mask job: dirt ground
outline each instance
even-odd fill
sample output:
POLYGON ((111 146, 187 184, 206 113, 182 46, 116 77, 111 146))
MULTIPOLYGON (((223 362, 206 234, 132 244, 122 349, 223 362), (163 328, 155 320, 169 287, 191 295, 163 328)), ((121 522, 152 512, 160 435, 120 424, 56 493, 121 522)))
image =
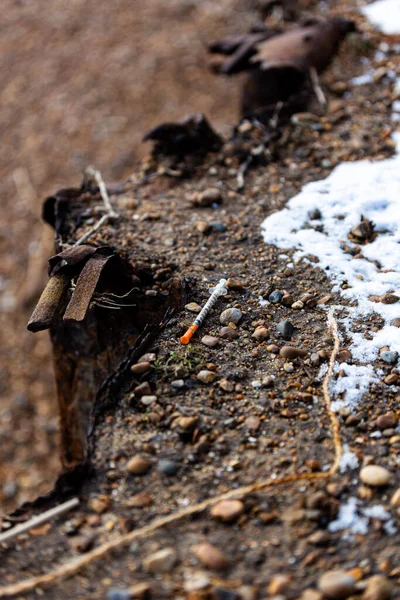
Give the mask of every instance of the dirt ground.
POLYGON ((0 148, 1 225, 0 234, 0 440, 0 506, 7 511, 48 488, 59 468, 56 411, 49 344, 47 333, 34 336, 26 331, 26 322, 46 279, 46 260, 53 250, 52 232, 40 222, 42 199, 57 189, 79 182, 86 165, 93 164, 102 171, 107 181, 118 180, 130 174, 139 158, 148 148, 140 142, 145 131, 165 119, 179 118, 187 112, 204 111, 222 133, 228 133, 237 116, 238 82, 215 77, 207 69, 206 45, 210 40, 254 23, 254 15, 247 2, 236 0, 193 2, 147 0, 106 2, 81 0, 70 2, 59 0, 52 2, 4 0, 0 30, 1 131, 3 142, 0 148))
MULTIPOLYGON (((399 435, 370 436, 388 410, 396 420, 400 414, 399 387, 382 382, 392 369, 382 364, 382 381, 375 384, 355 414, 339 414, 341 443, 350 445, 361 464, 378 463, 392 473, 387 487, 375 488, 360 484, 357 472, 336 473, 332 478, 322 478, 334 461, 333 425, 323 400, 320 363, 311 360, 312 354, 333 349, 327 330, 326 307, 339 300, 325 275, 311 263, 292 264, 292 255, 263 243, 259 226, 264 217, 285 204, 306 182, 325 177, 337 163, 365 158, 383 159, 393 154, 391 108, 394 90, 386 71, 400 69, 394 51, 386 55, 383 74, 370 86, 349 86, 350 79, 365 72, 365 55, 375 69, 382 65, 374 53, 386 38, 374 31, 352 11, 362 32, 349 39, 322 81, 329 102, 325 113, 315 102, 313 120, 288 125, 267 156, 266 164, 247 171, 243 190, 237 190, 239 161, 229 140, 219 152, 212 154, 185 179, 159 177, 145 185, 130 184, 124 195, 111 197, 120 217, 116 225, 103 227, 93 240, 114 246, 135 270, 147 268, 142 284, 149 296, 162 295, 171 275, 192 281, 192 301, 202 304, 208 296, 208 285, 227 275, 235 281, 188 348, 178 341, 194 314, 183 310, 173 317, 146 351, 154 355, 145 374, 129 373, 129 392, 113 386, 112 407, 102 412, 92 437, 94 476, 85 481, 77 510, 6 545, 0 567, 2 584, 48 572, 127 532, 137 533, 78 572, 45 590, 21 591, 21 598, 76 598, 120 600, 135 597, 199 600, 262 600, 266 598, 323 600, 316 588, 321 575, 338 567, 352 574, 353 591, 330 597, 360 597, 370 576, 380 575, 378 595, 363 598, 389 599, 388 585, 393 586, 393 598, 400 597, 399 534, 387 535, 381 519, 371 517, 367 536, 327 530, 344 500, 355 496, 364 506, 380 504, 390 511, 390 499, 399 487, 398 461, 399 435), (219 516, 208 507, 151 533, 140 528, 182 509, 261 480, 269 480, 267 488, 242 491, 230 517, 221 506, 219 516), (259 300, 275 290, 309 303, 302 311, 279 302, 264 307, 259 300), (224 337, 220 316, 229 307, 242 311, 232 339, 224 337), (217 186, 222 205, 202 208, 194 204, 195 193, 217 186), (307 357, 286 360, 276 354, 287 343, 305 349, 307 357), (274 486, 274 480, 308 473, 322 476, 274 486), (283 320, 290 320, 295 329, 286 341, 275 328, 283 320), (252 337, 258 325, 268 330, 264 341, 252 337)), ((97 52, 87 54, 90 67, 80 64, 78 80, 85 89, 90 110, 77 114, 77 128, 68 138, 74 151, 80 147, 82 163, 65 162, 61 144, 42 164, 50 170, 39 184, 26 166, 33 190, 54 191, 54 181, 61 185, 79 183, 76 173, 88 162, 97 164, 107 182, 133 172, 130 164, 111 168, 112 160, 135 148, 132 137, 160 119, 200 108, 210 116, 215 127, 224 133, 234 121, 238 82, 214 79, 204 69, 205 41, 221 33, 240 32, 255 19, 255 12, 242 3, 206 4, 189 9, 184 4, 138 3, 137 14, 129 18, 129 7, 104 5, 104 13, 86 3, 71 5, 65 23, 50 24, 86 42, 88 23, 95 48, 114 49, 125 68, 107 73, 109 105, 96 84, 97 101, 93 100, 94 72, 104 75, 104 63, 97 52), (130 62, 124 53, 136 54, 121 32, 136 27, 132 43, 144 48, 152 36, 156 70, 149 66, 149 56, 143 52, 143 75, 157 90, 157 119, 141 102, 142 122, 124 121, 113 134, 114 148, 107 132, 104 138, 86 137, 96 119, 122 114, 131 120, 136 109, 124 102, 130 62), (177 13, 187 15, 187 56, 173 30, 177 13), (172 70, 158 78, 158 61, 167 48, 172 70), (118 34, 106 43, 111 15, 119 22, 118 34), (189 34, 207 29, 207 36, 192 45, 189 34), (191 65, 185 83, 175 60, 191 65), (169 29, 153 31, 156 15, 169 29), (121 114, 112 103, 114 93, 121 103, 121 114)), ((20 308, 21 333, 11 332, 12 306, 1 332, 8 334, 4 381, 7 428, 3 427, 9 482, 17 478, 16 494, 5 502, 6 508, 45 489, 57 468, 43 459, 56 448, 56 421, 50 375, 42 372, 49 359, 45 336, 24 334, 20 308), (38 444, 15 443, 17 421, 26 440, 36 435, 43 451, 35 456, 38 444), (17 347, 19 389, 14 378, 17 347), (26 394, 24 402, 14 403, 17 392, 26 394)), ((238 141, 248 149, 260 146, 259 131, 249 128, 238 141)), ((21 224, 21 238, 29 232, 19 196, 13 207, 21 224)), ((41 117, 39 123, 58 136, 64 113, 61 109, 51 126, 41 117)), ((20 278, 11 290, 21 286, 29 262, 26 254, 19 260, 20 278)), ((381 325, 373 316, 359 327, 361 332, 381 325)), ((72 74, 64 93, 80 94, 72 74)), ((54 41, 62 57, 69 44, 62 44, 56 31, 54 41)), ((346 13, 347 3, 331 2, 330 8, 346 13)), ((87 230, 87 222, 74 231, 74 240, 87 230)), ((27 176, 17 176, 22 191, 26 193, 27 176)), ((102 309, 96 306, 93 313, 101 327, 102 309)), ((98 199, 87 200, 89 209, 94 209, 98 199)), ((2 247, 12 243, 3 232, 2 247)), ((27 165, 33 151, 25 148, 27 165)), ((48 141, 43 130, 40 147, 48 141)), ((48 101, 49 111, 58 103, 48 101)), ((22 7, 29 13, 32 3, 22 7)))

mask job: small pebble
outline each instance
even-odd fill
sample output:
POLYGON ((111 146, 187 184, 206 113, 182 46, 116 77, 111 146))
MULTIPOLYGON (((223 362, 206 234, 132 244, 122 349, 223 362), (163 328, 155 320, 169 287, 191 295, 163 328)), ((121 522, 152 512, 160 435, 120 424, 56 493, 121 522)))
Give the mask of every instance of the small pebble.
POLYGON ((150 467, 150 463, 146 459, 139 455, 136 455, 127 462, 126 468, 129 473, 136 475, 144 475, 149 471, 150 467))
POLYGON ((291 308, 300 310, 301 309, 304 307, 304 303, 301 301, 295 301, 291 306, 291 308))
POLYGON ((170 573, 176 564, 177 562, 177 554, 173 547, 168 547, 160 550, 148 556, 143 559, 143 565, 146 571, 153 573, 170 573))
POLYGON ((398 352, 394 351, 385 351, 380 354, 380 359, 389 364, 393 364, 397 362, 398 356, 398 352))
POLYGON ((142 362, 132 365, 130 369, 133 374, 138 375, 143 374, 145 373, 151 369, 151 364, 148 362, 142 362))
POLYGON ((395 428, 398 422, 398 418, 396 414, 392 412, 388 412, 388 413, 379 416, 376 421, 376 424, 379 429, 383 430, 391 428, 395 428))
POLYGON ((393 326, 400 328, 400 318, 396 318, 392 320, 390 324, 393 326))
POLYGON ((201 306, 198 304, 194 302, 188 303, 190 304, 185 305, 185 309, 190 312, 195 313, 199 313, 201 310, 201 306))
POLYGON ((291 579, 290 575, 280 574, 282 575, 276 575, 272 577, 270 582, 268 586, 268 592, 270 596, 275 596, 281 594, 286 595, 284 593, 288 591, 291 579))
POLYGON ((225 378, 222 378, 219 383, 219 387, 224 391, 228 392, 232 392, 234 389, 234 383, 225 378))
POLYGON ((145 395, 141 397, 140 402, 142 404, 145 406, 149 406, 157 402, 157 396, 153 395, 145 395))
POLYGON ((234 323, 235 325, 239 322, 242 317, 242 313, 239 309, 235 308, 230 308, 223 311, 220 316, 220 323, 223 325, 227 325, 230 323, 234 323))
POLYGON ((198 418, 197 416, 193 416, 191 417, 183 417, 179 418, 178 423, 179 427, 184 431, 192 431, 195 427, 198 422, 198 418))
POLYGON ((294 367, 292 363, 285 363, 283 367, 284 371, 288 373, 292 373, 294 371, 294 367))
POLYGON ((369 465, 362 468, 360 472, 360 478, 362 482, 370 486, 377 487, 383 486, 387 485, 390 481, 391 477, 391 473, 385 468, 380 466, 374 465, 369 465))
POLYGON ((206 573, 200 572, 195 573, 185 574, 184 590, 188 593, 206 589, 210 586, 210 578, 206 573))
POLYGON ((217 346, 219 342, 218 338, 208 335, 206 335, 202 337, 201 342, 208 347, 212 347, 210 348, 217 346))
POLYGON ((309 588, 305 589, 299 599, 300 600, 323 600, 323 596, 321 592, 320 591, 309 588))
POLYGON ((374 575, 367 580, 367 586, 362 596, 362 600, 390 600, 392 597, 392 585, 390 581, 383 575, 374 575))
POLYGON ((219 334, 221 338, 227 339, 231 341, 238 338, 239 334, 236 330, 231 327, 224 327, 220 330, 219 334))
POLYGON ((138 361, 138 363, 145 362, 153 363, 156 359, 156 354, 154 353, 145 353, 138 361))
POLYGON ((247 418, 246 417, 245 424, 246 428, 253 432, 256 432, 259 428, 261 423, 259 418, 257 417, 251 416, 247 418))
POLYGON ((244 506, 242 502, 238 500, 222 500, 212 507, 211 514, 214 518, 222 520, 224 522, 229 523, 235 521, 243 514, 244 510, 244 506))
POLYGON ((193 548, 194 553, 201 563, 206 567, 210 569, 219 571, 225 569, 229 566, 230 562, 228 558, 220 549, 215 546, 206 542, 198 545, 193 548))
POLYGON ((290 294, 284 294, 281 300, 281 304, 288 307, 292 305, 294 303, 294 299, 292 295, 290 294))
POLYGON ((278 291, 273 291, 268 297, 269 302, 272 304, 278 304, 281 300, 283 296, 282 292, 278 291))
POLYGON ((138 386, 137 385, 134 389, 134 395, 139 398, 140 398, 145 395, 151 395, 152 391, 150 386, 148 382, 144 382, 138 386))
POLYGON ((275 381, 273 376, 265 376, 261 381, 262 387, 265 388, 269 388, 274 386, 275 381))
POLYGON ((398 374, 392 373, 390 374, 384 378, 384 383, 387 385, 393 385, 397 383, 399 378, 398 374))
POLYGON ((140 583, 135 584, 129 588, 130 595, 132 600, 145 600, 150 598, 151 590, 151 589, 150 585, 144 582, 140 583))
POLYGON ((196 206, 205 207, 211 207, 214 203, 218 204, 222 204, 223 198, 221 192, 218 188, 208 188, 203 191, 198 193, 195 199, 196 206))
POLYGON ((292 336, 294 331, 294 327, 290 321, 286 320, 282 320, 282 321, 278 323, 277 327, 276 327, 278 332, 282 335, 283 339, 288 340, 290 340, 292 336))
POLYGON ((128 589, 124 589, 112 588, 107 592, 107 600, 131 600, 132 598, 130 591, 128 589))
POLYGON ((308 215, 310 220, 320 220, 322 217, 322 215, 319 209, 317 208, 310 211, 309 211, 308 215))
POLYGON ((400 489, 399 487, 393 495, 390 501, 391 506, 392 506, 395 508, 400 508, 400 489))
POLYGON ((293 359, 300 357, 304 358, 307 354, 308 354, 306 350, 299 348, 298 348, 291 346, 283 346, 280 350, 279 355, 283 358, 292 360, 293 359))
POLYGON ((157 464, 157 465, 156 469, 158 473, 161 473, 170 476, 175 475, 179 470, 181 466, 180 464, 172 460, 168 459, 160 459, 157 464))
POLYGON ((226 287, 230 290, 235 290, 239 291, 243 289, 243 284, 237 280, 236 280, 232 278, 228 278, 226 287))
POLYGON ((257 327, 252 335, 252 337, 256 339, 258 341, 262 341, 269 337, 269 331, 266 327, 262 326, 258 326, 260 327, 257 327))
POLYGON ((201 382, 206 384, 211 383, 216 379, 216 373, 212 371, 207 370, 203 370, 198 373, 197 378, 201 382))
POLYGON ((333 570, 325 573, 319 578, 318 585, 319 590, 323 593, 324 597, 334 600, 339 600, 347 598, 355 592, 355 581, 353 577, 344 571, 340 570, 333 570))

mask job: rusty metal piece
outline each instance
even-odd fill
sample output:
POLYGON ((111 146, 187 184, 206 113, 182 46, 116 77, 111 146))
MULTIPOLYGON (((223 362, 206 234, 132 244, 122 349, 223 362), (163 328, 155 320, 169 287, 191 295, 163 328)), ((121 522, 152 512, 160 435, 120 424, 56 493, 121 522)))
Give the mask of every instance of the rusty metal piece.
POLYGON ((95 254, 87 261, 79 276, 76 286, 63 318, 64 321, 75 321, 79 322, 84 320, 94 293, 101 275, 103 268, 111 257, 111 255, 106 256, 99 254, 95 254))
POLYGON ((87 245, 80 245, 78 246, 73 246, 49 258, 49 275, 54 275, 66 266, 74 266, 86 260, 100 249, 93 246, 87 245))
POLYGON ((34 310, 28 323, 27 328, 29 331, 36 332, 50 328, 51 325, 54 319, 63 296, 70 284, 70 280, 68 276, 63 273, 59 273, 50 278, 34 310))

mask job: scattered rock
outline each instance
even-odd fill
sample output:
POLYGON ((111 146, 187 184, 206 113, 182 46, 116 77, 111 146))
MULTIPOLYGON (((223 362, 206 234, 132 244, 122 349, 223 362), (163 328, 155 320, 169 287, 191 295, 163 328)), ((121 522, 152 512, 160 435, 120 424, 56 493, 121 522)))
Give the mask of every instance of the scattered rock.
POLYGON ((394 351, 385 351, 380 354, 380 359, 389 364, 393 364, 397 362, 398 358, 398 352, 394 351))
POLYGON ((132 598, 130 591, 127 589, 112 588, 108 590, 107 595, 107 600, 131 600, 132 598))
POLYGON ((321 592, 320 591, 309 588, 309 589, 304 590, 299 600, 323 600, 323 596, 321 592))
POLYGON ((376 424, 379 429, 383 430, 391 428, 395 428, 398 422, 398 418, 396 414, 392 412, 388 412, 388 413, 379 416, 376 421, 376 424))
POLYGON ((151 363, 155 362, 156 358, 156 354, 154 353, 145 353, 138 361, 138 363, 143 362, 147 362, 151 363))
POLYGON ((268 586, 268 592, 270 596, 283 595, 288 591, 290 585, 291 579, 290 575, 281 574, 283 575, 277 575, 273 576, 268 586))
POLYGON ((109 496, 105 495, 99 495, 98 497, 94 498, 89 501, 89 508, 95 512, 99 514, 103 513, 107 511, 110 505, 110 500, 109 496))
POLYGON ((244 510, 244 506, 242 502, 238 500, 222 500, 212 507, 211 514, 214 518, 222 520, 224 522, 229 523, 235 521, 243 514, 244 510))
POLYGON ((227 339, 231 341, 238 338, 239 334, 236 330, 231 327, 224 327, 220 330, 219 334, 221 338, 227 339))
POLYGON ((283 296, 282 292, 278 291, 273 291, 268 297, 269 302, 272 304, 278 304, 281 300, 283 296))
POLYGON ((282 305, 289 307, 294 303, 294 299, 292 295, 290 294, 285 294, 282 296, 281 303, 282 305))
POLYGON ((367 580, 367 586, 362 596, 362 600, 389 600, 392 596, 392 585, 390 581, 383 575, 374 575, 367 580))
POLYGON ((217 547, 205 542, 194 547, 193 549, 194 553, 201 563, 206 567, 213 570, 217 570, 217 571, 226 569, 229 566, 230 562, 226 555, 217 547))
POLYGON ((201 382, 206 384, 211 383, 216 379, 216 373, 212 371, 207 370, 203 370, 198 373, 197 378, 201 382))
POLYGON ((129 588, 130 595, 132 600, 147 600, 150 598, 151 592, 151 588, 149 584, 144 582, 140 583, 135 584, 129 588))
POLYGON ((200 590, 204 590, 210 586, 210 578, 208 574, 203 572, 198 572, 196 573, 185 574, 184 590, 187 592, 194 592, 200 590))
POLYGON ((262 387, 265 388, 269 388, 274 386, 275 380, 273 376, 265 376, 261 381, 262 387))
POLYGON ((126 468, 129 473, 136 475, 144 475, 149 471, 150 467, 150 463, 143 457, 139 455, 136 455, 127 462, 126 468))
POLYGON ((173 569, 177 562, 177 554, 174 548, 171 547, 160 550, 148 556, 143 559, 143 565, 146 571, 157 574, 164 573, 170 573, 173 569))
POLYGON ((239 309, 235 308, 230 308, 223 311, 220 316, 220 323, 223 325, 227 325, 230 323, 234 323, 235 325, 239 322, 242 317, 242 313, 239 309))
POLYGON ((384 486, 388 484, 391 478, 391 473, 385 468, 380 466, 374 465, 369 465, 362 468, 360 472, 360 478, 362 482, 370 486, 377 487, 384 486))
POLYGON ((399 296, 398 296, 391 292, 387 292, 387 293, 383 295, 380 297, 380 301, 385 304, 392 304, 396 303, 400 300, 399 296))
POLYGON ((221 379, 219 383, 219 387, 223 390, 227 392, 231 392, 234 390, 234 386, 233 382, 232 382, 227 379, 223 378, 224 379, 221 379))
POLYGON ((202 343, 207 346, 212 348, 213 347, 217 346, 219 342, 218 338, 209 335, 205 335, 201 340, 202 343))
POLYGON ((153 395, 145 395, 140 398, 141 405, 142 404, 145 406, 149 406, 157 402, 157 396, 153 395))
POLYGON ((190 312, 198 314, 201 310, 201 306, 195 302, 188 303, 190 304, 185 305, 185 309, 190 312))
POLYGON ((198 232, 204 234, 208 233, 211 231, 211 227, 209 223, 206 221, 200 220, 202 221, 198 221, 195 223, 195 227, 198 232))
POLYGON ((228 278, 226 286, 229 290, 235 290, 239 291, 243 289, 243 284, 237 280, 236 280, 232 278, 228 278))
POLYGON ((309 353, 305 350, 300 348, 296 348, 292 346, 283 346, 280 350, 279 355, 280 357, 291 360, 299 357, 303 358, 309 353))
POLYGON ((391 506, 392 506, 395 508, 399 508, 400 506, 400 489, 399 487, 393 495, 390 501, 391 506))
POLYGON ((247 418, 246 417, 245 424, 246 428, 253 432, 256 432, 259 428, 261 423, 259 418, 257 417, 251 416, 247 418))
POLYGON ((312 220, 320 220, 322 217, 322 215, 319 209, 317 207, 316 209, 310 210, 308 214, 309 219, 312 220))
POLYGON ((351 353, 346 349, 340 349, 336 357, 336 361, 340 363, 344 362, 348 363, 351 362, 352 358, 351 353))
POLYGON ((170 476, 174 475, 178 472, 181 467, 182 466, 178 463, 172 460, 168 459, 160 459, 157 464, 157 465, 156 469, 158 473, 161 473, 170 476))
POLYGON ((347 598, 355 592, 355 581, 353 577, 344 571, 340 570, 333 570, 325 573, 319 578, 318 587, 324 597, 334 600, 338 600, 347 598))
POLYGON ((143 491, 126 500, 127 501, 123 504, 127 507, 136 508, 141 508, 149 506, 154 502, 150 494, 146 491, 143 491))
POLYGON ((399 378, 398 374, 392 373, 390 374, 384 378, 384 383, 387 385, 394 385, 398 382, 399 378))
POLYGON ((151 365, 150 362, 145 361, 147 362, 142 362, 132 365, 130 369, 132 373, 136 375, 140 375, 145 373, 151 369, 151 365))
POLYGON ((269 331, 266 327, 262 326, 258 326, 255 330, 251 337, 255 338, 258 341, 262 341, 269 337, 269 331))
POLYGON ((221 192, 218 188, 208 188, 203 191, 198 193, 195 199, 195 205, 202 207, 209 207, 215 204, 223 204, 223 198, 221 192))
POLYGON ((301 301, 295 301, 291 306, 291 308, 299 310, 303 308, 304 308, 304 303, 301 301))
POLYGON ((148 382, 144 382, 138 386, 137 385, 134 389, 134 393, 135 397, 140 398, 143 396, 152 394, 152 391, 150 386, 148 382))
POLYGON ((396 318, 392 320, 390 324, 393 326, 400 328, 400 318, 396 318))
POLYGON ((197 416, 193 416, 191 417, 183 417, 179 418, 178 423, 179 427, 184 431, 192 431, 195 427, 198 421, 198 417, 197 416))
POLYGON ((278 323, 277 327, 276 327, 278 332, 282 335, 283 339, 288 340, 290 340, 293 334, 295 328, 289 320, 282 320, 282 321, 278 323))

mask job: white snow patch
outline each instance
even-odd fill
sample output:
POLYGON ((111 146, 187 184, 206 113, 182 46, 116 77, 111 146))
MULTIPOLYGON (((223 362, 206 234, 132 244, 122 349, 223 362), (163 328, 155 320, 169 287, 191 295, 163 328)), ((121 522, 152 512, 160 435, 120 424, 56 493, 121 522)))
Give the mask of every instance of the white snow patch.
POLYGON ((362 8, 361 11, 368 20, 385 34, 400 34, 400 4, 399 0, 378 0, 362 8))
POLYGON ((359 465, 359 461, 357 455, 350 451, 349 447, 346 443, 343 448, 343 453, 340 460, 339 467, 341 474, 348 470, 356 469, 359 465))
MULTIPOLYGON (((274 244, 283 249, 297 248, 292 258, 296 263, 311 254, 319 259, 318 266, 324 270, 334 285, 333 289, 357 305, 345 309, 347 315, 341 322, 352 341, 349 349, 354 359, 362 363, 369 363, 377 358, 380 347, 388 345, 392 351, 400 352, 400 340, 399 329, 390 325, 391 320, 400 316, 400 304, 385 304, 371 301, 370 296, 380 296, 389 291, 400 292, 400 154, 392 158, 377 162, 363 161, 340 164, 326 179, 306 184, 300 193, 289 201, 286 208, 267 217, 262 224, 262 231, 265 242, 274 244), (378 234, 375 240, 362 246, 363 259, 355 259, 341 248, 344 242, 350 248, 356 246, 347 237, 351 229, 360 222, 361 215, 375 223, 375 230, 378 234), (384 320, 384 326, 377 332, 369 331, 369 340, 360 332, 354 331, 356 321, 365 321, 365 317, 372 313, 378 313, 384 320), (308 214, 318 208, 322 219, 310 221, 308 214), (316 224, 323 227, 321 232, 312 227, 316 224)), ((342 399, 333 402, 333 409, 337 411, 344 406, 354 407, 368 389, 371 382, 378 381, 372 365, 348 365, 344 363, 335 368, 344 372, 344 377, 338 378, 334 385, 334 394, 342 394, 342 399)))
POLYGON ((268 300, 264 299, 261 295, 258 299, 259 303, 261 307, 264 307, 270 304, 268 300))
POLYGON ((394 520, 389 512, 381 505, 377 505, 366 508, 359 507, 359 500, 354 497, 350 497, 347 501, 340 506, 337 518, 328 525, 328 529, 331 533, 346 530, 353 534, 366 535, 368 531, 368 523, 369 519, 377 519, 382 521, 384 529, 388 535, 394 535, 397 531, 394 520))
POLYGON ((375 70, 371 69, 365 73, 352 79, 350 83, 354 86, 359 86, 373 83, 374 81, 374 71, 375 70))

